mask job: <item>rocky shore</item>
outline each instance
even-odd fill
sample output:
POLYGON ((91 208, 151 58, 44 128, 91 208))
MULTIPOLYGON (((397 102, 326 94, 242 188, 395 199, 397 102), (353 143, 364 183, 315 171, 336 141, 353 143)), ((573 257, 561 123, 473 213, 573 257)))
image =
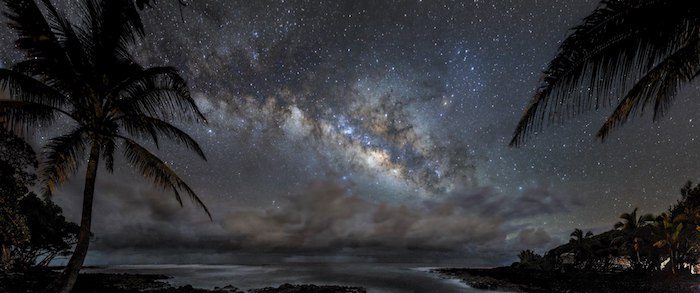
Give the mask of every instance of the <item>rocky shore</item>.
MULTIPOLYGON (((211 289, 199 289, 188 285, 178 287, 172 286, 164 281, 171 277, 160 275, 134 274, 91 274, 80 274, 73 293, 135 293, 139 292, 160 293, 241 293, 245 292, 254 293, 363 293, 367 291, 363 288, 357 287, 333 286, 299 285, 285 284, 278 287, 269 287, 244 291, 239 289, 232 285, 211 289)), ((41 292, 58 274, 51 271, 34 271, 22 274, 0 275, 0 293, 10 293, 41 292)))
POLYGON ((489 269, 447 268, 432 271, 447 277, 460 279, 470 286, 477 289, 516 292, 700 292, 700 277, 694 276, 681 276, 675 277, 659 274, 636 274, 631 272, 609 273, 581 272, 571 272, 567 273, 533 270, 526 270, 509 267, 500 267, 489 269))

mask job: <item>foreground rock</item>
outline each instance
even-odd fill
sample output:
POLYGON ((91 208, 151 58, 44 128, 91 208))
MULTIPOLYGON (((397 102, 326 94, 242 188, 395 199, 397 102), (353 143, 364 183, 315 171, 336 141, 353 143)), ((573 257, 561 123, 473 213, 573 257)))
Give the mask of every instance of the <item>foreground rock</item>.
MULTIPOLYGON (((135 293, 139 292, 160 293, 241 293, 245 292, 233 286, 229 285, 211 290, 194 288, 190 285, 177 287, 172 286, 165 282, 170 277, 161 275, 119 274, 80 274, 73 293, 135 293)), ((0 293, 10 293, 41 292, 58 274, 50 271, 34 271, 22 274, 4 275, 0 274, 0 293)), ((299 285, 284 284, 276 288, 271 287, 249 290, 248 292, 256 293, 365 293, 365 289, 358 287, 332 286, 299 285)))
POLYGON ((630 272, 611 273, 577 272, 566 273, 534 270, 526 270, 509 267, 501 267, 490 269, 467 269, 457 268, 437 269, 433 271, 447 277, 460 279, 472 287, 477 289, 507 291, 512 292, 700 292, 700 278, 693 276, 671 276, 659 274, 637 274, 630 272))
POLYGON ((367 291, 363 288, 357 287, 333 286, 302 285, 285 284, 277 288, 267 287, 269 288, 255 289, 249 292, 256 293, 321 293, 363 293, 367 291))

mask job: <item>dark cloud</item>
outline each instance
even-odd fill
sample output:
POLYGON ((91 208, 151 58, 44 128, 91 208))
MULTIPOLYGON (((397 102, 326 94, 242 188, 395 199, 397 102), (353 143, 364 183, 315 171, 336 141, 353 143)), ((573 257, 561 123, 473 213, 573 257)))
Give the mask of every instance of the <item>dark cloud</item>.
POLYGON ((317 185, 278 207, 264 210, 240 211, 228 216, 224 225, 233 235, 237 235, 247 247, 291 248, 312 249, 340 249, 348 247, 370 247, 375 246, 402 249, 454 249, 467 246, 478 246, 494 241, 503 240, 502 220, 498 218, 481 217, 450 205, 436 205, 430 208, 381 202, 373 203, 359 196, 346 193, 347 189, 332 185, 317 185))
POLYGON ((516 240, 518 246, 524 249, 539 249, 552 247, 553 244, 558 244, 544 229, 540 228, 527 228, 521 230, 518 234, 516 240))
POLYGON ((447 197, 444 202, 430 203, 436 205, 447 203, 454 206, 465 208, 481 214, 511 219, 528 219, 536 217, 547 216, 569 212, 573 208, 581 208, 583 205, 576 196, 561 194, 556 195, 546 188, 540 187, 527 188, 519 192, 511 194, 504 194, 496 191, 491 187, 485 187, 477 192, 460 192, 454 193, 447 197))
MULTIPOLYGON (((543 229, 530 227, 522 221, 541 215, 549 215, 555 212, 546 210, 528 213, 515 213, 507 204, 497 205, 511 200, 509 196, 486 189, 473 193, 455 194, 441 200, 422 200, 411 203, 398 203, 368 200, 366 196, 354 192, 346 185, 335 183, 315 183, 302 192, 281 198, 274 206, 265 209, 238 207, 209 202, 215 220, 210 223, 205 215, 189 205, 182 209, 173 199, 140 184, 128 184, 102 179, 98 185, 99 194, 95 207, 94 239, 93 247, 98 255, 108 256, 111 252, 163 250, 159 256, 151 255, 143 259, 167 261, 177 260, 179 254, 226 253, 344 253, 348 249, 360 251, 403 251, 408 254, 424 251, 443 251, 461 254, 469 252, 481 255, 492 255, 510 251, 516 251, 529 245, 552 245, 557 242, 543 229)), ((64 205, 73 206, 78 197, 69 195, 72 189, 79 190, 77 184, 70 184, 58 198, 64 205)), ((530 191, 519 197, 535 206, 543 205, 547 196, 534 197, 530 191)), ((74 219, 78 214, 78 210, 69 209, 65 212, 74 219)))

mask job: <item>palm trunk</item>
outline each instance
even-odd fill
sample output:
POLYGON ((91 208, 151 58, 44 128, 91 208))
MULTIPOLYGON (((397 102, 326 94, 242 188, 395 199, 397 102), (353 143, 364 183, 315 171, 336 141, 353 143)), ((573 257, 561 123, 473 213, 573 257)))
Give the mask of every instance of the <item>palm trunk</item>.
POLYGON ((669 243, 668 249, 669 255, 669 262, 673 276, 674 275, 676 274, 676 264, 675 259, 674 252, 672 248, 669 243))
POLYGON ((9 269, 11 265, 11 257, 10 250, 9 246, 3 243, 2 246, 2 270, 9 270, 9 269))
POLYGON ((95 184, 100 153, 100 148, 98 143, 93 141, 86 172, 82 212, 80 229, 76 246, 71 258, 61 276, 61 293, 70 293, 76 281, 85 259, 89 246, 92 211, 95 184))

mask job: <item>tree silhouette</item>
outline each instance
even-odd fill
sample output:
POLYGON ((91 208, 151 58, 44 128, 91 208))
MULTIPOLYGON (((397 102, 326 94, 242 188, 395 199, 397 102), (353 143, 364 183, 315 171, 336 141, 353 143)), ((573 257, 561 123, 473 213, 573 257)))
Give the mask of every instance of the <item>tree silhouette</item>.
POLYGON ((67 222, 60 208, 48 199, 41 199, 29 189, 35 184, 37 163, 36 155, 30 145, 20 138, 0 127, 0 246, 2 250, 2 270, 24 270, 34 265, 45 266, 58 255, 65 255, 76 241, 79 228, 76 224, 67 222))
POLYGON ((87 162, 79 238, 73 254, 61 277, 61 292, 69 293, 75 282, 88 250, 95 185, 100 160, 110 174, 114 168, 114 154, 120 146, 128 162, 142 175, 164 189, 172 191, 176 200, 182 205, 182 192, 211 216, 205 206, 195 193, 166 163, 136 141, 142 139, 149 140, 158 147, 163 138, 182 144, 205 160, 205 155, 195 140, 168 121, 174 119, 201 122, 206 122, 191 96, 186 83, 173 67, 143 68, 128 51, 145 34, 137 8, 132 0, 82 0, 77 3, 80 9, 79 24, 74 24, 54 7, 49 0, 4 0, 10 27, 19 35, 15 45, 26 54, 26 58, 8 69, 0 69, 0 87, 9 93, 9 99, 0 100, 0 120, 6 128, 16 131, 29 131, 54 124, 59 119, 68 120, 69 132, 51 139, 45 146, 40 174, 46 193, 50 194, 78 170, 83 162, 87 162))
POLYGON ((655 219, 654 215, 648 214, 638 216, 638 209, 636 208, 630 213, 622 213, 619 218, 623 220, 614 225, 614 228, 622 232, 622 235, 618 237, 613 241, 634 252, 636 267, 642 266, 641 252, 646 245, 648 228, 654 223, 655 219))
MULTIPOLYGON (((667 270, 674 275, 690 274, 692 267, 696 267, 700 258, 700 186, 689 181, 680 189, 681 199, 658 216, 650 214, 640 215, 636 208, 631 212, 620 215, 620 221, 614 225, 614 229, 595 235, 589 232, 585 234, 579 228, 572 232, 569 242, 548 251, 541 261, 533 262, 537 264, 523 267, 549 271, 568 268, 567 264, 573 264, 572 268, 588 272, 617 272, 628 269, 652 277, 656 276, 656 271, 667 270), (570 256, 575 257, 569 262, 570 256)), ((518 256, 522 259, 532 259, 532 252, 527 249, 518 256)))
POLYGON ((28 187, 36 180, 36 176, 27 169, 36 168, 37 164, 36 155, 30 146, 20 138, 8 132, 4 129, 0 129, 0 250, 0 272, 14 268, 15 258, 12 253, 12 248, 28 243, 30 239, 30 233, 26 217, 21 213, 20 200, 24 195, 29 193, 28 187))
POLYGON ((658 241, 654 243, 654 247, 666 249, 669 256, 670 264, 673 273, 674 275, 681 264, 682 258, 682 253, 681 248, 685 239, 683 233, 687 219, 687 217, 683 214, 673 217, 666 213, 663 213, 658 219, 658 227, 656 232, 659 239, 658 241))
POLYGON ((544 72, 541 83, 519 123, 509 145, 516 146, 523 144, 529 136, 541 130, 546 124, 559 123, 585 111, 610 106, 617 99, 617 106, 596 135, 603 140, 617 126, 624 123, 631 117, 651 109, 655 121, 665 114, 680 88, 697 78, 700 73, 700 1, 604 0, 597 9, 582 21, 563 42, 558 53, 544 72))
POLYGON ((520 263, 523 264, 529 264, 537 261, 542 258, 541 257, 540 255, 531 250, 522 250, 519 254, 520 263))
POLYGON ((593 235, 594 234, 590 231, 584 234, 583 230, 576 228, 570 235, 570 243, 573 244, 575 265, 585 261, 587 267, 592 263, 593 251, 592 244, 590 240, 593 235))

